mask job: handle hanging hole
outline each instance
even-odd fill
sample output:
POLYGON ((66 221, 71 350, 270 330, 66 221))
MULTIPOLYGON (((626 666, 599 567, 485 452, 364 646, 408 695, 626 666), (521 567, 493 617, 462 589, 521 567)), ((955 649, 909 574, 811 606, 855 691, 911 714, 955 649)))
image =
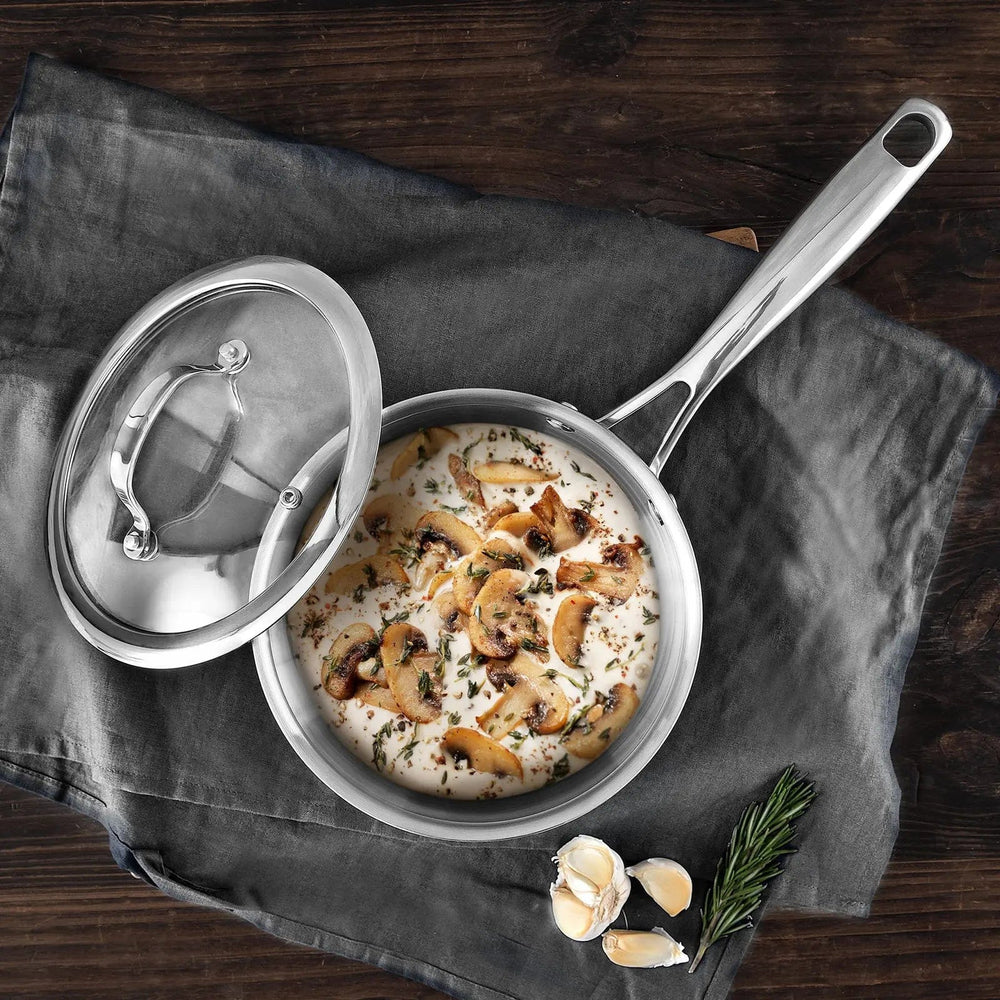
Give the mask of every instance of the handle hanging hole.
POLYGON ((934 139, 933 127, 929 121, 921 115, 909 114, 901 118, 883 138, 883 145, 887 152, 903 165, 909 167, 917 165, 931 149, 934 139))

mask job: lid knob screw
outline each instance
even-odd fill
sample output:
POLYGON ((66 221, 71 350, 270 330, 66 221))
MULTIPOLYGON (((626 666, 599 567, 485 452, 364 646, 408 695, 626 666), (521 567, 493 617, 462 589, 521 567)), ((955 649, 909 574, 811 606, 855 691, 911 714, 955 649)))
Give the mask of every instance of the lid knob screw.
POLYGON ((287 487, 281 493, 279 499, 280 505, 289 510, 295 509, 301 504, 302 498, 301 491, 294 487, 287 487))

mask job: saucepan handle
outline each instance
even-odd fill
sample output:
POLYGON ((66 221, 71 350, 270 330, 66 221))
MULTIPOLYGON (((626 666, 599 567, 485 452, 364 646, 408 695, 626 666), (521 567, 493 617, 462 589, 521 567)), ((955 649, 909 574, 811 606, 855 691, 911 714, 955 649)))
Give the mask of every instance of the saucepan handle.
POLYGON ((171 367, 149 382, 132 403, 115 438, 109 458, 109 476, 117 496, 133 518, 133 525, 123 538, 123 552, 129 559, 145 561, 155 558, 159 550, 158 541, 145 508, 135 495, 133 480, 143 446, 158 416, 170 398, 184 382, 197 375, 221 375, 229 378, 232 389, 236 391, 234 378, 250 361, 249 347, 241 340, 231 340, 219 346, 217 362, 212 365, 180 365, 171 367))
POLYGON ((688 395, 672 420, 650 466, 657 475, 695 412, 716 384, 844 262, 875 229, 948 144, 952 131, 946 116, 934 105, 922 99, 908 99, 819 193, 770 250, 693 348, 665 375, 599 420, 610 428, 673 386, 685 385, 688 395), (931 130, 930 146, 918 162, 910 166, 904 165, 884 147, 884 139, 903 119, 920 119, 931 130))

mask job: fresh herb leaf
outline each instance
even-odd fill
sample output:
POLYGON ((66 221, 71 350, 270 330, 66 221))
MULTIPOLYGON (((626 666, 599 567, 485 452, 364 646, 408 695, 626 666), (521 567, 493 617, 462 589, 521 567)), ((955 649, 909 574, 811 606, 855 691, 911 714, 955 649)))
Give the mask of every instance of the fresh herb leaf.
POLYGON ((541 456, 544 450, 541 445, 533 441, 520 432, 516 427, 510 427, 510 431, 512 439, 517 441, 534 454, 541 456))
POLYGON ((430 675, 426 670, 418 670, 418 691, 421 697, 425 698, 431 693, 432 687, 432 683, 430 675))
POLYGON ((521 648, 527 651, 542 652, 547 652, 547 646, 539 643, 530 638, 526 637, 521 640, 521 648))
POLYGON ((303 625, 300 638, 304 638, 311 633, 315 634, 318 631, 325 625, 327 620, 326 616, 318 612, 310 610, 304 616, 303 621, 303 625))
POLYGON ((650 611, 647 607, 643 606, 642 608, 643 616, 643 625, 650 625, 658 621, 660 616, 650 611))
POLYGON ((571 466, 575 472, 582 476, 595 482, 598 480, 591 474, 582 470, 576 461, 571 461, 571 466))
POLYGON ((586 583, 596 578, 596 572, 591 566, 584 575, 582 575, 579 582, 582 583, 586 583))
POLYGON ((468 456, 470 451, 483 440, 483 436, 481 434, 477 439, 465 447, 462 451, 462 458, 466 465, 468 464, 468 456))
POLYGON ((440 493, 440 485, 436 480, 429 478, 425 481, 424 488, 427 493, 436 495, 440 493))
POLYGON ((470 699, 474 698, 478 694, 482 687, 482 682, 476 682, 470 679, 469 679, 467 683, 468 698, 470 699))
POLYGON ((390 554, 398 556, 406 561, 404 565, 407 569, 420 563, 421 555, 421 551, 416 545, 406 544, 402 544, 398 547, 390 550, 390 554))
POLYGON ((405 622, 409 619, 410 611, 403 611, 391 616, 380 615, 381 619, 381 627, 379 631, 379 638, 381 638, 388 626, 395 623, 405 622))
POLYGON ((559 760, 553 764, 552 771, 547 783, 553 783, 566 777, 570 772, 570 763, 568 758, 568 754, 564 754, 559 760))
POLYGON ((694 972, 709 948, 720 939, 752 925, 752 915, 761 902, 764 891, 771 879, 781 872, 780 859, 795 850, 789 846, 795 835, 795 821, 806 812, 816 797, 813 784, 800 776, 792 764, 782 773, 766 801, 751 803, 742 813, 732 833, 727 849, 718 863, 714 880, 707 894, 701 913, 701 935, 698 948, 688 972, 694 972))
POLYGON ((449 506, 444 504, 440 504, 440 509, 450 512, 456 515, 463 513, 468 509, 466 505, 458 506, 449 506))
POLYGON ((376 733, 373 739, 373 758, 372 762, 378 771, 387 764, 387 759, 384 747, 385 740, 391 735, 393 724, 390 720, 384 724, 376 733))
POLYGON ((448 719, 449 725, 453 727, 458 725, 461 721, 461 714, 456 711, 449 714, 448 719))
POLYGON ((420 739, 413 739, 410 742, 403 746, 396 756, 401 757, 405 760, 409 760, 412 756, 415 749, 420 743, 420 739))

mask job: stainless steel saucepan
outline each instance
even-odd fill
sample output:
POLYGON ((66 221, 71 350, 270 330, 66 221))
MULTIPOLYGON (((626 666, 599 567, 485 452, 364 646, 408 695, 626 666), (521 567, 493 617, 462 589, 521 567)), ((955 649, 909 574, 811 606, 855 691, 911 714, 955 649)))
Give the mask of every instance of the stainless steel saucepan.
MULTIPOLYGON (((707 394, 866 239, 945 147, 952 133, 946 118, 935 105, 916 99, 905 102, 795 220, 688 354, 651 386, 598 419, 542 397, 498 389, 469 389, 426 394, 382 411, 380 432, 366 442, 358 428, 370 423, 380 404, 380 389, 359 377, 349 381, 350 420, 289 476, 284 469, 260 476, 251 460, 229 458, 240 474, 266 481, 258 500, 269 512, 258 546, 232 540, 198 555, 196 523, 213 504, 214 489, 190 491, 185 514, 168 522, 176 541, 172 549, 153 528, 136 483, 139 455, 160 413, 186 381, 229 382, 230 417, 215 420, 232 442, 244 409, 238 399, 251 377, 258 348, 227 336, 239 325, 226 314, 219 323, 217 364, 172 366, 150 380, 143 373, 158 371, 156 358, 134 361, 136 350, 162 334, 179 312, 218 297, 233 282, 262 294, 294 290, 322 320, 338 330, 340 356, 358 369, 378 370, 364 322, 340 288, 304 264, 263 257, 220 271, 209 271, 150 304, 119 336, 102 371, 92 379, 60 445, 50 502, 50 552, 57 588, 72 621, 94 645, 127 662, 163 668, 207 659, 252 638, 260 681, 275 719, 300 757, 330 788, 362 811, 399 829, 447 840, 490 840, 537 832, 571 821, 617 793, 650 761, 674 727, 694 680, 702 631, 702 602, 696 559, 675 503, 658 479, 665 461, 707 394), (368 489, 377 446, 427 426, 485 422, 540 430, 587 454, 619 484, 639 514, 641 535, 652 550, 664 629, 642 703, 626 730, 600 757, 566 779, 520 796, 469 802, 426 795, 396 785, 353 755, 333 734, 294 658, 283 617, 321 574, 351 529, 368 489), (610 429, 672 387, 682 387, 685 398, 649 462, 628 449, 610 429), (914 166, 903 165, 885 149, 884 139, 905 119, 919 119, 930 131, 929 148, 914 166), (188 590, 214 572, 216 585, 233 591, 212 613, 194 608, 188 590), (336 495, 302 552, 295 548, 307 518, 333 482, 336 495), (145 387, 108 415, 100 400, 121 383, 145 387), (109 454, 117 512, 105 509, 106 471, 87 468, 109 454), (101 496, 81 509, 73 490, 101 496), (249 559, 249 593, 237 593, 249 559), (173 604, 161 597, 172 586, 173 604), (174 587, 167 568, 183 582, 174 587)), ((262 398, 280 406, 280 391, 256 386, 262 398)), ((268 460, 280 461, 280 445, 268 460)))

